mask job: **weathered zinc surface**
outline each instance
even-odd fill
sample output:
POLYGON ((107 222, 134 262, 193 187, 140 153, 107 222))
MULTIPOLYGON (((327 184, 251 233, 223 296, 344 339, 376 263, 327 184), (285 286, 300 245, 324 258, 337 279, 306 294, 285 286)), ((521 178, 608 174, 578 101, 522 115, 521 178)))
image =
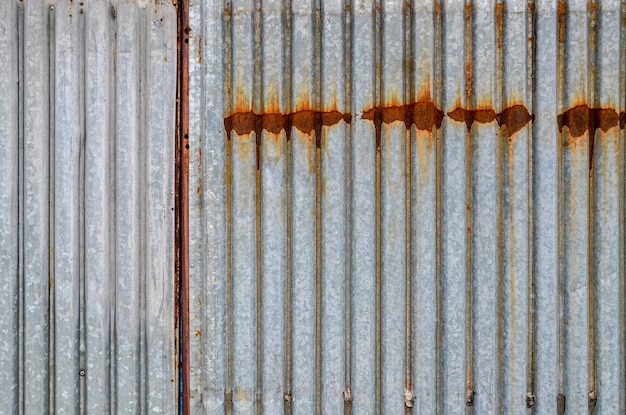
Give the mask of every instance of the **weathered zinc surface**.
POLYGON ((89 0, 0 0, 0 275, 2 315, 0 322, 0 414, 78 413, 177 413, 174 341, 173 220, 173 160, 176 76, 176 13, 170 2, 89 0))
POLYGON ((194 0, 189 3, 190 277, 190 413, 261 414, 338 414, 583 413, 612 414, 625 412, 624 303, 624 133, 626 99, 626 3, 619 1, 304 0, 194 0))

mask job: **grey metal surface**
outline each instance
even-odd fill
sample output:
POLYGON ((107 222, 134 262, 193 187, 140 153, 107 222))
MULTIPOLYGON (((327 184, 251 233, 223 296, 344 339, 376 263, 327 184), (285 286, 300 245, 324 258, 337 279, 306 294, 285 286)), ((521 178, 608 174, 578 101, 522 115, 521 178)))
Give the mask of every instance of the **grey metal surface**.
POLYGON ((0 256, 3 316, 0 322, 0 414, 55 413, 177 413, 176 356, 174 346, 173 183, 176 71, 176 11, 169 1, 74 0, 13 0, 0 3, 0 86, 0 256))
POLYGON ((578 413, 614 414, 626 412, 624 292, 624 124, 626 117, 626 3, 619 1, 430 1, 196 0, 191 3, 190 121, 191 413, 340 414, 578 413))

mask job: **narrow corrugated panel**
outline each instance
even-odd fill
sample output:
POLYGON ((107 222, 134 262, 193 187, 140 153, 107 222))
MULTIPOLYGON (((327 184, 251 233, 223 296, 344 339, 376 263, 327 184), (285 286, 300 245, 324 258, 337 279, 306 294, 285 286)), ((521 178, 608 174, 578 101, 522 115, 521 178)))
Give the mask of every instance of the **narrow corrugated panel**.
POLYGON ((0 258, 3 316, 0 322, 0 413, 24 414, 47 413, 176 413, 173 253, 173 163, 176 75, 176 13, 170 2, 99 0, 9 0, 0 2, 0 258))
POLYGON ((619 1, 505 1, 259 0, 195 1, 190 6, 190 282, 191 413, 338 414, 580 413, 625 414, 624 237, 624 132, 626 96, 626 3, 619 1))

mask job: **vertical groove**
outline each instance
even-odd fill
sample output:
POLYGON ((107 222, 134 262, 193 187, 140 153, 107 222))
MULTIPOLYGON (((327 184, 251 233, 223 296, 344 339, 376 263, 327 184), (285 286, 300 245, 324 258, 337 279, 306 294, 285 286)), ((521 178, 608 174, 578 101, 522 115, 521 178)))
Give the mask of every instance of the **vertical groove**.
MULTIPOLYGON (((322 395, 323 391, 322 372, 323 316, 324 312, 323 307, 322 262, 322 223, 323 219, 322 204, 322 128, 321 117, 318 111, 314 117, 315 153, 315 311, 315 411, 316 415, 322 415, 322 395)), ((313 103, 315 109, 322 110, 323 100, 321 83, 322 71, 322 35, 321 0, 315 0, 313 14, 313 34, 314 38, 313 59, 313 103)))
MULTIPOLYGON (((436 329, 435 337, 436 343, 435 360, 436 364, 435 389, 436 415, 442 415, 444 403, 443 386, 443 372, 444 368, 443 353, 444 320, 443 307, 443 189, 443 138, 442 129, 433 128, 436 135, 435 186, 435 199, 436 255, 435 259, 436 297, 436 329)), ((443 60, 443 42, 442 5, 437 0, 434 5, 435 55, 434 73, 436 74, 433 95, 434 105, 440 109, 443 105, 443 79, 444 75, 443 60)))
POLYGON ((55 88, 56 84, 55 71, 55 65, 56 61, 55 54, 56 50, 55 43, 56 35, 54 6, 49 6, 49 70, 49 139, 48 190, 49 194, 48 199, 48 229, 49 259, 48 270, 49 274, 48 295, 48 371, 47 375, 48 379, 48 411, 55 414, 56 410, 54 403, 54 394, 55 383, 53 379, 55 356, 54 333, 55 327, 54 308, 55 304, 54 299, 54 289, 55 281, 54 264, 55 228, 54 224, 55 210, 55 121, 55 88))
MULTIPOLYGON (((465 374, 466 392, 466 404, 468 408, 473 406, 474 400, 473 375, 473 285, 473 249, 472 244, 473 220, 473 161, 472 146, 473 136, 471 127, 466 131, 465 150, 465 165, 466 187, 465 191, 466 207, 466 229, 465 238, 466 250, 465 254, 466 262, 465 272, 466 276, 466 329, 465 338, 466 370, 465 374)), ((465 8, 465 35, 464 39, 465 65, 464 71, 465 81, 465 106, 473 110, 474 106, 473 75, 473 5, 472 0, 467 0, 465 8)), ((466 413, 472 413, 471 407, 466 413)))
MULTIPOLYGON (((257 414, 263 414, 263 402, 262 398, 263 384, 263 326, 262 322, 263 312, 263 272, 262 268, 263 256, 262 244, 263 230, 262 210, 263 204, 263 178, 262 174, 263 164, 263 128, 262 119, 257 118, 255 128, 256 161, 255 184, 255 271, 256 288, 255 323, 256 350, 255 405, 257 414)), ((264 113, 263 82, 263 52, 262 48, 263 36, 262 13, 262 0, 255 0, 253 20, 254 32, 254 46, 253 111, 258 114, 264 113)))
MULTIPOLYGON (((595 122, 593 120, 589 129, 588 148, 589 165, 588 186, 588 233, 587 237, 588 275, 588 398, 589 414, 594 415, 597 400, 596 379, 595 332, 595 315, 594 306, 595 302, 593 249, 594 227, 595 191, 594 180, 594 147, 596 136, 595 122)), ((588 30, 589 43, 588 48, 588 66, 587 70, 588 76, 588 105, 593 108, 598 108, 599 103, 597 98, 595 77, 596 73, 595 61, 596 57, 596 30, 597 26, 596 13, 597 4, 594 0, 590 0, 588 4, 589 25, 588 30)))
MULTIPOLYGON (((413 300, 412 244, 412 156, 413 128, 408 128, 405 133, 405 305, 405 354, 404 358, 405 374, 405 386, 404 397, 405 411, 407 415, 411 413, 414 401, 413 387, 412 383, 413 375, 413 300)), ((404 31, 404 83, 404 104, 415 101, 413 63, 413 0, 406 0, 404 7, 403 25, 404 31)))
POLYGON ((17 275, 18 283, 18 385, 18 410, 20 414, 25 414, 25 389, 26 383, 25 376, 26 372, 25 363, 25 285, 24 277, 25 275, 24 242, 25 228, 24 224, 25 198, 24 184, 25 180, 24 157, 24 110, 25 86, 24 82, 25 74, 24 68, 25 50, 25 28, 24 6, 23 2, 17 2, 17 37, 18 41, 17 54, 18 78, 18 158, 17 162, 18 170, 18 200, 17 204, 18 216, 18 233, 17 237, 18 251, 18 271, 17 275))
MULTIPOLYGON (((375 133, 375 233, 375 370, 375 415, 382 415, 382 311, 382 193, 382 162, 381 158, 382 134, 382 114, 380 108, 374 115, 375 133)), ((374 99, 375 108, 379 108, 382 104, 382 92, 383 88, 382 81, 382 40, 383 36, 382 11, 382 0, 375 0, 374 5, 374 99)))
MULTIPOLYGON (((114 279, 109 286, 110 291, 109 296, 109 340, 110 348, 108 357, 110 362, 109 375, 109 411, 113 413, 117 412, 117 390, 116 386, 117 372, 116 321, 116 302, 118 250, 116 249, 117 241, 117 227, 113 225, 109 229, 111 236, 109 240, 110 246, 109 251, 112 256, 110 263, 110 271, 114 279)), ((110 99, 109 108, 110 130, 114 135, 117 130, 116 110, 117 106, 117 21, 116 16, 117 2, 111 5, 110 27, 111 39, 111 48, 110 91, 109 95, 110 99)), ((109 162, 110 179, 109 188, 113 190, 110 196, 110 223, 114 225, 117 221, 116 190, 116 178, 117 164, 116 141, 113 136, 110 145, 109 162)), ((175 157, 178 158, 178 150, 175 157)))
MULTIPOLYGON (((226 328, 225 332, 226 366, 226 371, 224 405, 224 411, 226 415, 232 414, 233 410, 233 312, 233 260, 232 256, 233 244, 233 174, 232 159, 233 155, 232 132, 226 129, 226 147, 225 176, 226 198, 226 328)), ((232 14, 232 4, 230 0, 226 0, 224 7, 224 32, 225 36, 224 43, 224 66, 227 113, 231 112, 234 108, 233 85, 233 52, 232 43, 233 39, 232 14)))
MULTIPOLYGON (((534 226, 535 222, 534 207, 534 135, 534 121, 529 130, 527 151, 528 151, 527 159, 528 173, 527 181, 528 217, 528 273, 529 277, 528 284, 528 315, 527 372, 526 377, 527 389, 526 404, 528 408, 534 408, 536 396, 536 369, 535 340, 535 241, 534 226)), ((536 33, 535 18, 535 0, 528 0, 526 23, 527 49, 527 74, 526 78, 527 86, 530 95, 527 99, 530 113, 535 114, 535 104, 536 84, 534 80, 536 71, 535 46, 536 33)))
MULTIPOLYGON (((497 216, 496 232, 497 236, 496 257, 496 317, 496 365, 495 394, 495 413, 503 413, 503 405, 504 359, 503 346, 504 324, 504 303, 503 288, 505 275, 504 270, 504 227, 503 223, 504 217, 504 148, 507 141, 506 131, 500 127, 497 131, 496 158, 496 167, 494 173, 496 177, 496 204, 495 209, 497 216)), ((496 71, 495 106, 496 111, 502 111, 508 103, 504 88, 504 42, 504 31, 506 7, 505 2, 499 2, 495 4, 496 71)), ((509 169, 509 186, 513 191, 513 180, 512 176, 513 166, 513 160, 507 160, 509 169)), ((514 237, 510 235, 510 242, 514 237)), ((512 242, 509 249, 513 249, 512 242)))
POLYGON ((177 210, 179 226, 179 247, 178 251, 179 259, 178 270, 179 274, 180 310, 180 323, 182 338, 180 343, 182 348, 181 355, 182 359, 181 366, 182 371, 180 381, 182 385, 182 415, 188 415, 190 411, 190 359, 189 330, 189 204, 189 134, 189 48, 188 44, 190 35, 189 20, 189 0, 178 0, 178 40, 177 44, 179 56, 178 69, 178 86, 177 97, 179 102, 178 107, 178 127, 176 132, 178 136, 176 142, 180 159, 178 178, 179 182, 177 210))
MULTIPOLYGON (((557 133, 557 184, 557 256, 558 269, 557 274, 557 301, 558 361, 557 388, 558 392, 557 401, 557 413, 561 415, 565 414, 565 388, 566 384, 565 373, 565 337, 564 292, 565 286, 563 264, 564 255, 563 244, 563 233, 564 229, 563 222, 564 215, 563 186, 563 138, 562 133, 557 133)), ((566 13, 567 3, 563 0, 559 0, 558 4, 557 29, 558 42, 557 61, 557 112, 563 112, 564 108, 565 44, 566 13)))
MULTIPOLYGON (((284 331, 285 353, 284 364, 285 368, 284 391, 284 415, 291 415, 292 407, 293 334, 293 279, 292 210, 293 206, 292 197, 292 154, 291 125, 285 125, 286 141, 285 168, 285 205, 286 237, 285 243, 286 261, 285 290, 285 304, 284 331)), ((292 110, 292 56, 291 39, 292 33, 291 0, 284 0, 283 10, 284 28, 284 60, 283 75, 285 87, 285 107, 288 112, 292 110)))
MULTIPOLYGON (((621 245, 619 251, 618 279, 619 281, 619 321, 620 327, 625 327, 626 321, 626 292, 624 271, 626 256, 626 247, 624 225, 626 218, 626 188, 626 171, 625 148, 626 130, 621 129, 619 133, 619 163, 618 161, 619 171, 618 189, 619 201, 618 207, 619 223, 623 224, 619 228, 619 240, 621 245)), ((626 91, 626 1, 622 1, 620 11, 620 20, 622 23, 620 26, 620 54, 619 67, 621 75, 619 80, 620 84, 620 91, 626 91)), ((620 372, 619 381, 622 386, 626 381, 626 330, 620 330, 620 348, 619 352, 620 372)), ((622 401, 617 405, 618 410, 624 411, 626 406, 624 388, 622 388, 620 399, 622 401)), ((620 103, 619 110, 623 112, 626 111, 626 94, 622 93, 620 96, 620 103)))
POLYGON ((79 393, 77 405, 81 414, 85 414, 87 410, 87 404, 86 365, 87 361, 86 326, 86 281, 88 277, 86 273, 86 254, 85 250, 87 239, 86 231, 87 223, 86 201, 87 197, 87 181, 86 177, 87 173, 86 159, 87 155, 87 139, 86 135, 87 127, 86 111, 87 107, 86 98, 87 82, 86 78, 87 54, 85 37, 87 33, 87 27, 85 13, 81 3, 78 21, 78 61, 78 88, 80 139, 78 185, 78 210, 79 222, 78 229, 79 235, 78 239, 79 243, 78 250, 79 273, 78 277, 79 281, 79 325, 78 329, 79 341, 79 393))
MULTIPOLYGON (((345 286, 345 323, 344 327, 345 333, 344 382, 345 388, 343 392, 344 406, 344 415, 351 415, 352 409, 351 383, 352 379, 352 258, 352 199, 353 195, 352 186, 352 131, 351 124, 347 124, 345 128, 346 143, 344 156, 345 180, 345 253, 345 272, 344 276, 345 286)), ((343 34, 344 38, 345 102, 345 111, 352 113, 352 29, 352 7, 351 0, 344 0, 344 19, 343 34)))
MULTIPOLYGON (((139 351, 140 389, 139 394, 140 402, 139 411, 144 414, 148 414, 148 324, 146 315, 147 307, 147 290, 148 264, 146 244, 141 242, 147 241, 147 220, 148 214, 147 192, 145 186, 140 186, 139 195, 139 238, 138 242, 140 263, 139 287, 139 296, 138 301, 139 307, 140 347, 139 351)), ((148 89, 148 77, 147 64, 150 60, 149 56, 148 35, 150 28, 149 18, 147 10, 142 8, 139 14, 139 42, 139 95, 140 99, 138 132, 139 146, 139 166, 144 166, 138 173, 139 183, 148 183, 147 142, 148 138, 146 132, 148 128, 148 118, 146 112, 146 97, 148 89)), ((184 99, 188 96, 188 91, 182 90, 184 99)), ((188 200, 188 196, 183 194, 184 201, 188 200)), ((187 56, 183 56, 184 63, 187 56)))

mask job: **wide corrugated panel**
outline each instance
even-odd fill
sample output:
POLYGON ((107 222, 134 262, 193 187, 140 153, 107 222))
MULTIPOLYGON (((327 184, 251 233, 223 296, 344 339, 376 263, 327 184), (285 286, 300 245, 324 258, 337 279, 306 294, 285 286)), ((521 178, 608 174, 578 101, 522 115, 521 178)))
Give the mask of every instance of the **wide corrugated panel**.
POLYGON ((624 126, 626 119, 626 3, 619 1, 523 1, 243 0, 223 1, 195 0, 190 5, 190 319, 191 413, 338 414, 580 413, 625 414, 624 234, 624 126))
POLYGON ((0 2, 0 190, 0 258, 3 316, 0 322, 0 413, 24 414, 47 413, 176 413, 176 356, 174 342, 173 185, 176 72, 176 13, 170 2, 111 0, 9 0, 0 2))

